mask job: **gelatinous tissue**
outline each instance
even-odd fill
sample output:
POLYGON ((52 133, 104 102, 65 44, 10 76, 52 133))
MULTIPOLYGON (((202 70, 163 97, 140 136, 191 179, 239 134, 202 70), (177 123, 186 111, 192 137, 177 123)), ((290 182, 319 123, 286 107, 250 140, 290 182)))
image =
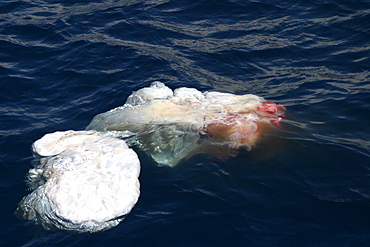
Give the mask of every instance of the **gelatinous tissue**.
POLYGON ((271 124, 277 124, 284 116, 285 108, 281 105, 266 101, 262 98, 251 94, 241 95, 236 95, 228 93, 212 92, 203 93, 193 88, 179 88, 173 91, 161 82, 154 82, 151 86, 141 89, 129 96, 124 105, 94 117, 87 129, 100 131, 114 137, 125 137, 128 142, 136 145, 145 151, 160 165, 174 166, 182 159, 194 153, 200 146, 209 145, 226 147, 236 150, 240 148, 251 149, 258 137, 262 125, 271 124))
POLYGON ((149 154, 159 165, 175 166, 179 161, 201 150, 201 146, 208 146, 208 152, 220 147, 232 150, 243 148, 250 150, 256 142, 262 125, 277 124, 284 116, 285 108, 281 105, 266 101, 262 98, 251 94, 243 95, 215 92, 203 93, 193 88, 179 88, 173 91, 161 82, 153 82, 151 86, 139 90, 131 94, 123 106, 95 116, 85 131, 66 131, 47 134, 33 144, 32 148, 36 158, 35 167, 29 171, 28 177, 31 193, 22 199, 15 214, 22 219, 35 221, 46 229, 59 229, 80 232, 96 232, 106 230, 117 225, 131 210, 137 201, 140 193, 138 176, 140 171, 140 162, 137 155, 128 145, 137 147, 149 154))

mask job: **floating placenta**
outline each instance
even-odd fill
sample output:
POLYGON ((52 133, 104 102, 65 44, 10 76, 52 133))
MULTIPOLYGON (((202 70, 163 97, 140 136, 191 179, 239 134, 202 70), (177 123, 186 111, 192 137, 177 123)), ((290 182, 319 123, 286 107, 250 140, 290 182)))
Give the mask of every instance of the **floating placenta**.
POLYGON ((260 126, 264 124, 277 124, 284 115, 285 108, 281 105, 266 101, 262 98, 251 94, 241 95, 236 95, 228 93, 212 92, 203 93, 193 88, 179 88, 173 91, 161 82, 153 82, 151 86, 139 90, 130 95, 124 105, 96 116, 86 129, 101 131, 115 137, 132 137, 127 139, 130 143, 134 143, 148 153, 160 165, 174 166, 183 158, 194 152, 194 148, 205 142, 234 149, 244 148, 250 150, 255 143, 258 136, 260 126))
POLYGON ((85 131, 67 131, 48 134, 35 142, 32 147, 37 161, 35 167, 29 171, 28 179, 32 193, 23 198, 17 207, 16 215, 23 219, 36 221, 46 229, 59 229, 80 232, 96 232, 106 230, 117 225, 131 210, 137 201, 140 193, 138 176, 140 171, 140 163, 137 155, 128 145, 137 147, 150 155, 159 165, 174 166, 184 158, 203 150, 216 154, 219 147, 223 150, 237 150, 241 148, 249 150, 254 146, 263 125, 277 124, 284 116, 285 108, 281 105, 266 101, 262 98, 254 95, 236 95, 228 93, 212 92, 203 93, 193 88, 179 88, 173 91, 161 82, 153 82, 150 87, 143 88, 131 94, 123 106, 95 116, 85 131))

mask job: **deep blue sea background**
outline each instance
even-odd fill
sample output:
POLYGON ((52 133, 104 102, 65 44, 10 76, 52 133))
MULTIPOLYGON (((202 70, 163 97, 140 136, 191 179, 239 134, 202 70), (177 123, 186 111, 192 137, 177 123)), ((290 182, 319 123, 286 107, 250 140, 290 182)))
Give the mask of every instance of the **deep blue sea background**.
POLYGON ((0 8, 0 246, 370 246, 370 2, 365 0, 280 1, 274 0, 249 1, 219 0, 91 0, 1 0, 0 8), (45 134, 59 130, 83 130, 95 115, 121 105, 132 92, 155 81, 160 80, 173 89, 182 86, 240 94, 252 93, 286 106, 288 111, 280 126, 265 134, 258 146, 249 152, 241 151, 238 156, 225 160, 204 154, 191 157, 173 168, 159 167, 144 153, 138 151, 142 163, 140 199, 132 211, 121 224, 110 230, 96 234, 77 234, 61 231, 48 232, 31 222, 20 221, 13 214, 19 201, 28 193, 25 177, 32 164, 31 144, 45 134))

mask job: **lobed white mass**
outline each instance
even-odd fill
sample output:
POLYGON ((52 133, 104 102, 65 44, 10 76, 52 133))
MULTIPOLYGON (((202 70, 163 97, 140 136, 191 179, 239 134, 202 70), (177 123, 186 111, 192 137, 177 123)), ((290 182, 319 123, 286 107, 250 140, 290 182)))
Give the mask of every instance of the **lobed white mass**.
POLYGON ((124 215, 129 213, 137 201, 140 193, 140 187, 138 178, 140 171, 140 164, 137 154, 121 139, 104 136, 95 131, 74 131, 73 130, 48 134, 35 142, 32 147, 35 154, 41 156, 35 168, 30 170, 29 175, 30 183, 36 184, 36 189, 22 200, 17 210, 17 215, 24 219, 37 221, 47 229, 57 228, 67 230, 73 230, 81 232, 94 232, 108 229, 116 225, 122 220, 124 215))

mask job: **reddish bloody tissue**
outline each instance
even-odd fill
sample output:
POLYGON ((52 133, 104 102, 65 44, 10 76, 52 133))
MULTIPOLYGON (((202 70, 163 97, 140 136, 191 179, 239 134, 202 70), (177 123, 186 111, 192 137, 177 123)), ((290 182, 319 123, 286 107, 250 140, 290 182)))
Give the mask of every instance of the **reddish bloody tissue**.
POLYGON ((258 110, 262 112, 267 112, 265 113, 273 114, 278 111, 285 111, 286 109, 283 105, 274 103, 275 102, 263 102, 261 106, 258 106, 258 110))

